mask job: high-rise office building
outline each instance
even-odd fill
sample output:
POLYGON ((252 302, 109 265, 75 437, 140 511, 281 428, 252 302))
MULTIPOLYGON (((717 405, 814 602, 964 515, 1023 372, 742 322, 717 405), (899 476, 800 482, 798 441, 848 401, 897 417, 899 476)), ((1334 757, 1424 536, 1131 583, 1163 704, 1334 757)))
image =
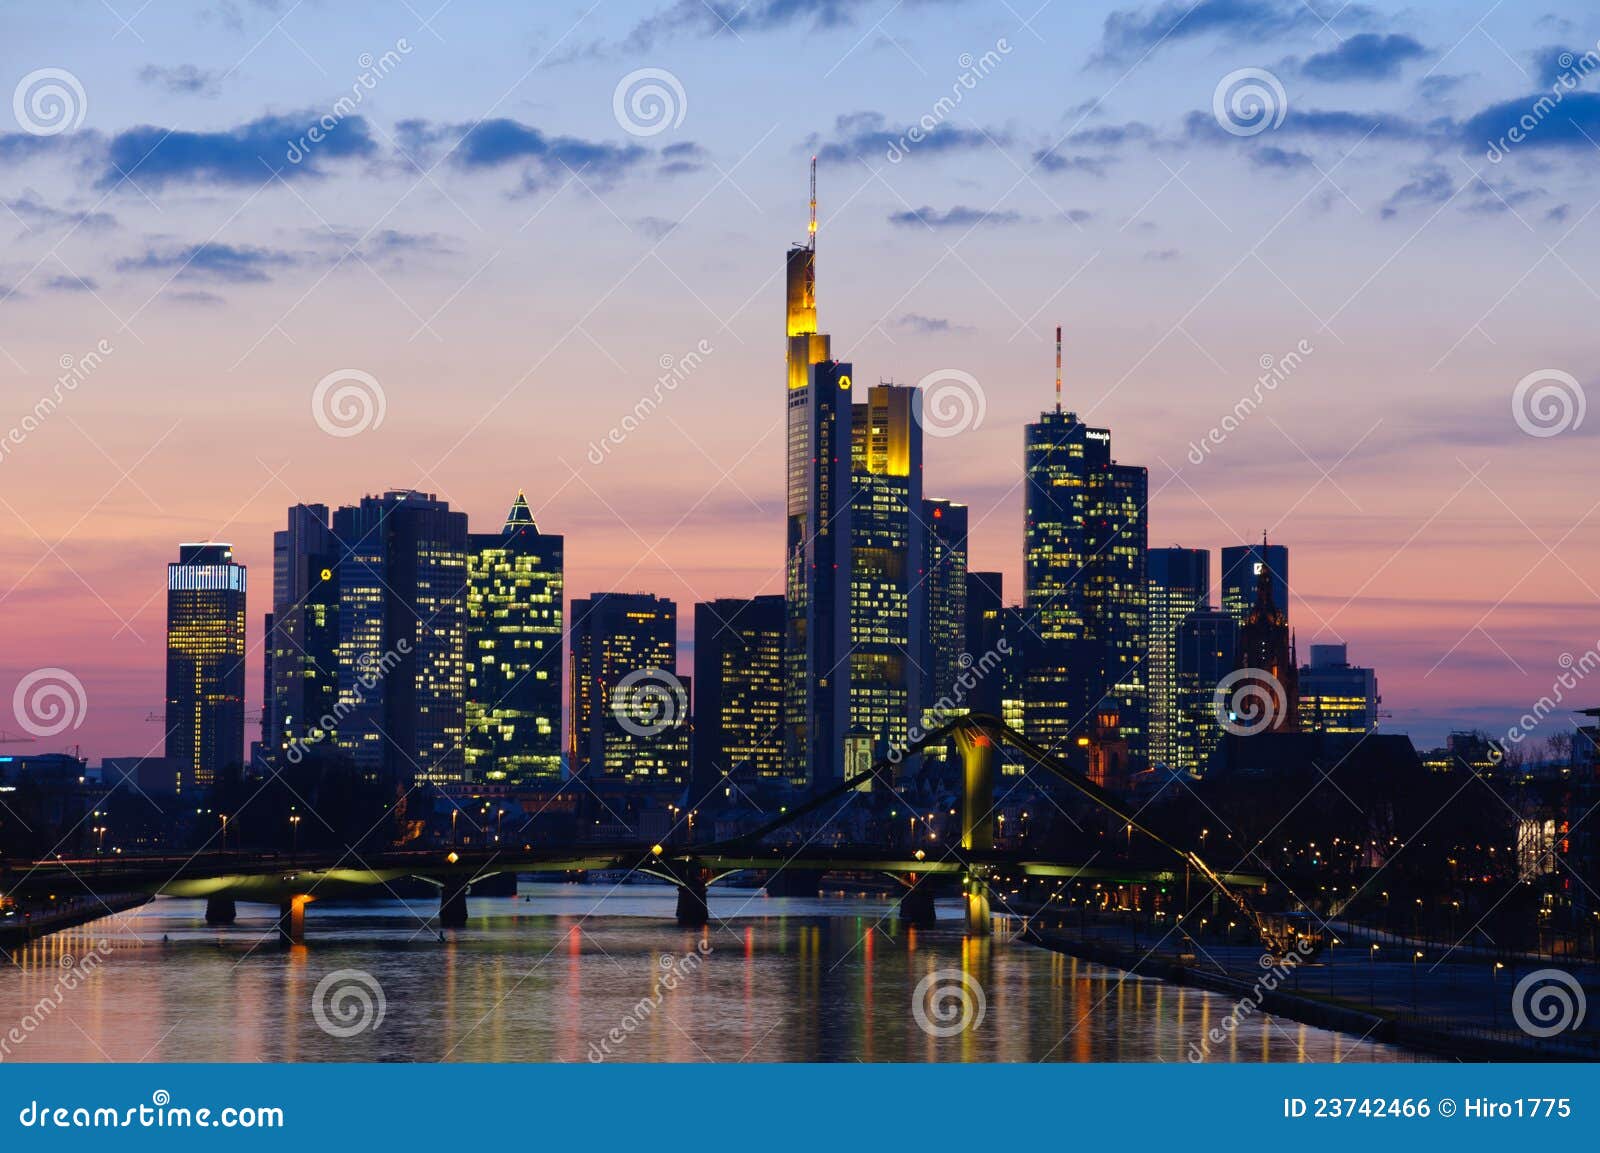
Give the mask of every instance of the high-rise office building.
POLYGON ((971 570, 967 573, 965 616, 963 632, 967 667, 978 665, 986 654, 999 654, 1003 658, 998 675, 986 675, 980 679, 969 695, 970 711, 996 716, 1002 716, 1002 702, 1017 673, 1015 662, 1006 652, 1013 646, 1006 632, 1006 611, 1003 599, 1003 573, 971 570))
POLYGON ((1288 573, 1288 552, 1286 546, 1266 544, 1264 537, 1263 543, 1224 547, 1221 551, 1221 577, 1219 583, 1219 606, 1242 624, 1255 601, 1259 577, 1264 570, 1271 579, 1273 601, 1287 617, 1290 607, 1288 573))
POLYGON ((903 746, 910 727, 920 719, 923 703, 923 671, 928 668, 926 584, 923 569, 927 559, 922 484, 922 437, 919 389, 881 383, 868 389, 866 401, 852 406, 848 661, 850 730, 870 743, 874 754, 903 746))
POLYGON ((332 527, 341 554, 338 569, 340 618, 337 746, 370 778, 398 784, 459 782, 465 780, 465 655, 467 587, 467 517, 433 495, 414 491, 391 491, 336 510, 332 527))
POLYGON ((244 753, 244 706, 246 671, 246 567, 235 562, 230 544, 209 542, 181 544, 179 561, 168 564, 165 726, 165 756, 194 787, 204 790, 241 771, 244 753))
POLYGON ((1239 626, 1231 613, 1208 607, 1202 607, 1192 612, 1177 628, 1175 649, 1177 716, 1174 754, 1168 765, 1194 775, 1202 774, 1222 733, 1217 700, 1218 686, 1235 668, 1239 626))
POLYGON ((1147 561, 1149 600, 1149 656, 1148 660, 1150 759, 1157 764, 1171 766, 1178 764, 1179 709, 1178 704, 1177 654, 1178 632, 1189 616, 1210 603, 1210 550, 1173 547, 1149 549, 1147 561))
POLYGON ((1353 735, 1361 735, 1375 731, 1378 725, 1378 708, 1381 701, 1374 669, 1349 664, 1346 644, 1311 644, 1309 665, 1300 667, 1298 675, 1298 707, 1299 723, 1301 731, 1353 735))
POLYGON ((1272 713, 1270 731, 1297 731, 1299 727, 1298 669, 1293 636, 1288 625, 1286 614, 1274 599, 1276 575, 1265 564, 1257 571, 1255 597, 1239 628, 1239 646, 1235 665, 1237 669, 1261 670, 1275 680, 1282 690, 1282 709, 1272 713))
POLYGON ((467 778, 523 786, 560 781, 562 773, 562 695, 564 611, 564 537, 540 532, 523 493, 519 491, 500 532, 469 535, 467 553, 466 731, 465 764, 467 778))
POLYGON ((263 646, 267 664, 267 682, 263 706, 263 753, 268 765, 280 767, 291 753, 294 762, 332 749, 339 678, 339 548, 330 527, 327 505, 299 504, 289 507, 286 528, 274 533, 273 603, 263 646))
POLYGON ((817 331, 815 262, 816 184, 813 160, 810 227, 807 242, 789 249, 786 260, 786 313, 787 439, 785 718, 786 772, 792 785, 822 785, 844 776, 844 741, 849 725, 851 414, 852 366, 831 360, 829 337, 817 331))
POLYGON ((1092 652, 1100 662, 1096 677, 1088 690, 1091 702, 1102 716, 1115 712, 1117 732, 1131 762, 1140 765, 1148 757, 1148 670, 1149 626, 1147 569, 1148 537, 1148 480, 1146 468, 1113 462, 1090 477, 1088 582, 1085 591, 1087 628, 1092 652))
POLYGON ((785 780, 782 718, 784 698, 783 657, 785 609, 783 596, 771 595, 744 599, 724 598, 696 604, 694 612, 694 782, 691 804, 717 789, 779 784, 785 780))
POLYGON ((924 708, 955 696, 958 679, 966 666, 961 658, 970 651, 967 636, 967 607, 969 591, 968 556, 968 506, 941 499, 924 499, 922 518, 927 549, 922 575, 927 611, 924 708))
POLYGON ((688 782, 690 746, 689 685, 676 675, 677 615, 675 602, 649 594, 604 593, 571 602, 569 705, 569 758, 571 770, 592 787, 611 785, 681 787, 688 782))

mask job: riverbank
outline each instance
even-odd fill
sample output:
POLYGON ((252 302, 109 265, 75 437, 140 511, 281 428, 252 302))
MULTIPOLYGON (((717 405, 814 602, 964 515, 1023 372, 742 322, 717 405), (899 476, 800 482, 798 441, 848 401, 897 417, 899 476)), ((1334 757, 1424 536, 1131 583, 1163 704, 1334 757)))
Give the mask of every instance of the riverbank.
POLYGON ((23 906, 6 910, 7 915, 0 919, 0 949, 10 949, 37 938, 144 905, 152 899, 148 894, 111 894, 77 897, 55 903, 43 909, 34 909, 23 906))
POLYGON ((1577 1029, 1548 1038, 1535 1037, 1517 1027, 1510 1003, 1522 969, 1452 963, 1409 948, 1403 956, 1385 956, 1382 948, 1335 946, 1299 964, 1277 964, 1257 946, 1222 940, 1194 941, 1162 927, 1049 915, 1029 918, 1020 937, 1040 947, 1175 984, 1202 988, 1238 999, 1237 1016, 1265 1012, 1374 1041, 1457 1059, 1505 1061, 1600 1060, 1600 1037, 1580 1018, 1577 1029))

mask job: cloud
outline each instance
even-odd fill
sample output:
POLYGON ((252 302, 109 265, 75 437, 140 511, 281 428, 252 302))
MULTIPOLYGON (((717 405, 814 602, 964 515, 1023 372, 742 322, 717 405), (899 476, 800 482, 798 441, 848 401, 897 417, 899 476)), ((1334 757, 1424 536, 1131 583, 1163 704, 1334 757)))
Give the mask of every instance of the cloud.
POLYGON ((1548 209, 1544 217, 1548 221, 1555 223, 1561 223, 1567 220, 1571 212, 1570 204, 1564 203, 1548 209))
POLYGON ((1426 51, 1420 42, 1409 36, 1401 34, 1358 33, 1343 40, 1336 48, 1308 57, 1298 70, 1304 75, 1319 80, 1336 82, 1343 81, 1388 79, 1397 75, 1406 62, 1426 56, 1426 51))
MULTIPOLYGON (((1105 17, 1101 42, 1091 59, 1092 64, 1130 63, 1161 46, 1214 34, 1230 41, 1256 42, 1277 37, 1311 23, 1320 26, 1322 18, 1307 4, 1294 0, 1169 0, 1152 8, 1118 10, 1105 17)), ((1361 18, 1368 10, 1353 6, 1342 10, 1346 16, 1361 18)))
POLYGON ((214 70, 200 68, 190 64, 168 67, 147 64, 139 73, 139 80, 146 85, 163 89, 175 95, 193 95, 213 97, 219 94, 223 74, 214 70))
POLYGON ((1174 261, 1181 257, 1181 251, 1175 248, 1146 251, 1143 255, 1144 261, 1162 263, 1174 261))
MULTIPOLYGON (((707 37, 771 31, 806 22, 812 31, 822 31, 854 25, 863 13, 877 11, 882 5, 876 0, 697 0, 677 0, 677 2, 638 23, 626 39, 624 47, 633 50, 648 49, 661 39, 680 34, 707 37)), ((905 7, 912 9, 953 2, 949 0, 909 0, 905 7)))
POLYGON ((300 261, 291 253, 251 246, 238 246, 214 242, 206 242, 201 244, 162 249, 151 248, 138 257, 119 260, 116 266, 122 272, 153 271, 172 271, 176 280, 205 280, 228 283, 260 283, 270 280, 269 270, 292 266, 300 261))
POLYGON ((645 216, 634 221, 633 226, 651 238, 658 241, 664 238, 677 228, 680 222, 656 216, 645 216))
POLYGON ((117 185, 125 176, 145 189, 173 183, 212 183, 228 185, 259 185, 276 172, 284 180, 324 176, 323 162, 371 156, 378 150, 364 118, 355 115, 331 122, 320 113, 308 112, 284 116, 264 116, 232 129, 216 132, 189 132, 144 125, 117 133, 110 141, 107 167, 97 183, 102 189, 117 185), (305 157, 298 163, 290 163, 289 156, 297 150, 305 157), (309 139, 314 129, 320 140, 309 139))
POLYGON ((97 231, 116 227, 116 219, 112 214, 101 211, 78 211, 59 209, 43 202, 38 193, 31 189, 25 189, 16 199, 0 200, 4 207, 21 219, 29 230, 69 225, 88 231, 97 231))
POLYGON ((708 151, 694 142, 680 142, 668 145, 661 152, 661 165, 658 171, 659 175, 666 176, 689 174, 703 170, 707 165, 710 155, 708 151))
POLYGON ((1444 103, 1467 79, 1466 75, 1433 74, 1420 79, 1417 83, 1418 95, 1425 101, 1432 103, 1444 103))
POLYGON ((899 317, 895 322, 896 326, 910 329, 924 334, 945 333, 959 331, 970 331, 969 326, 954 323, 948 319, 940 317, 933 317, 915 313, 908 313, 899 317))
POLYGON ((1047 173, 1056 173, 1082 171, 1098 177, 1104 177, 1112 159, 1078 154, 1064 155, 1052 149, 1042 149, 1034 153, 1032 158, 1035 165, 1047 173))
POLYGON ((1021 214, 1007 210, 986 212, 969 206, 957 205, 943 212, 927 206, 892 214, 888 219, 891 224, 907 227, 918 226, 933 228, 970 228, 980 226, 1005 226, 1023 223, 1028 219, 1021 214))
POLYGON ((1585 53, 1564 48, 1558 45, 1548 45, 1533 50, 1529 56, 1534 72, 1534 79, 1541 87, 1554 88, 1563 76, 1570 76, 1573 86, 1577 85, 1595 69, 1593 60, 1584 61, 1585 53))
POLYGON ((60 292, 75 292, 96 291, 99 287, 98 282, 90 277, 81 277, 70 274, 49 276, 42 282, 42 286, 46 291, 60 292))
POLYGON ((575 174, 589 182, 618 179, 648 162, 654 154, 638 144, 621 145, 569 136, 550 136, 536 128, 505 117, 460 124, 436 124, 423 120, 406 120, 396 126, 407 152, 432 157, 442 144, 448 147, 448 163, 461 171, 490 170, 512 165, 523 165, 524 189, 531 192, 547 183, 565 181, 575 174))
POLYGON ((1455 194, 1456 186, 1448 171, 1436 165, 1429 165, 1418 172, 1414 178, 1396 190, 1385 202, 1381 212, 1382 217, 1386 219, 1394 217, 1405 206, 1419 204, 1436 204, 1445 202, 1455 194))
POLYGON ((869 111, 837 116, 833 139, 811 138, 808 142, 820 162, 828 164, 875 158, 894 159, 915 154, 937 155, 991 148, 992 142, 1004 145, 1009 142, 1009 135, 1002 130, 987 132, 977 129, 962 128, 947 122, 925 129, 920 125, 890 126, 881 114, 869 111))
MULTIPOLYGON (((1281 126, 1273 131, 1277 137, 1303 136, 1325 139, 1361 140, 1370 136, 1374 140, 1402 141, 1423 140, 1439 134, 1437 126, 1425 126, 1404 117, 1343 110, 1298 109, 1291 106, 1281 126)), ((1189 112, 1184 120, 1185 134, 1191 139, 1211 139, 1223 143, 1240 140, 1223 130, 1210 110, 1189 112)))
POLYGON ((1508 155, 1524 149, 1571 149, 1586 153, 1593 148, 1592 140, 1600 138, 1600 94, 1577 92, 1568 93, 1559 89, 1555 93, 1547 92, 1492 105, 1468 119, 1459 129, 1464 143, 1477 150, 1490 144, 1508 155), (1515 141, 1509 140, 1513 132, 1520 138, 1515 141))
POLYGON ((1297 171, 1314 166, 1314 160, 1308 153, 1294 149, 1286 149, 1273 145, 1260 145, 1251 149, 1249 157, 1250 163, 1259 168, 1283 171, 1297 171))

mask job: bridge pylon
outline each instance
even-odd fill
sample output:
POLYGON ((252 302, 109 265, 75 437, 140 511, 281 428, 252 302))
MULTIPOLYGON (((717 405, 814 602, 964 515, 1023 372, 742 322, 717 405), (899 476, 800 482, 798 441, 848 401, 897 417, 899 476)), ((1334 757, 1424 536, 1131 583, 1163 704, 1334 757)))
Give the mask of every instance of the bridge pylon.
POLYGON ((673 872, 677 880, 677 895, 676 918, 678 926, 686 928, 704 928, 709 922, 709 913, 707 899, 707 872, 698 859, 691 859, 673 872))
POLYGON ((440 889, 440 898, 439 921, 441 927, 450 928, 465 928, 468 918, 467 894, 469 883, 465 881, 445 880, 440 889))
POLYGON ((207 898, 204 922, 208 925, 231 925, 236 922, 237 910, 235 897, 215 894, 207 898))

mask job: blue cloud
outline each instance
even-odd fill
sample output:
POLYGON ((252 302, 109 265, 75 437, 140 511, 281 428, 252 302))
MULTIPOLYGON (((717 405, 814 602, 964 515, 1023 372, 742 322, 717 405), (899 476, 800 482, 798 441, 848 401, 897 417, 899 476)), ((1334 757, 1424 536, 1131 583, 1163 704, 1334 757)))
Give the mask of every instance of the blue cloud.
POLYGON ((969 228, 981 225, 1002 226, 1023 223, 1028 219, 1016 211, 1000 210, 986 212, 972 207, 957 205, 943 212, 927 206, 892 214, 888 218, 890 223, 899 226, 919 226, 933 228, 969 228))
MULTIPOLYGON (((1128 9, 1110 13, 1104 23, 1102 40, 1091 63, 1130 62, 1166 43, 1175 43, 1214 34, 1251 42, 1276 37, 1309 24, 1321 26, 1321 19, 1310 6, 1295 0, 1170 0, 1151 9, 1128 9)), ((1351 7, 1341 10, 1346 16, 1363 17, 1367 9, 1351 7)))
POLYGON ((200 68, 190 64, 168 67, 148 65, 141 69, 139 76, 140 81, 147 85, 161 88, 175 95, 194 95, 210 97, 218 95, 223 74, 214 70, 200 68))
POLYGON ((1420 171, 1413 179, 1400 187, 1386 200, 1381 212, 1382 217, 1386 219, 1396 216, 1402 207, 1415 204, 1425 205, 1442 203, 1448 200, 1455 194, 1456 188, 1453 180, 1446 170, 1438 166, 1429 166, 1420 171))
POLYGON ((530 191, 550 180, 561 181, 576 172, 588 181, 616 179, 648 162, 654 154, 637 144, 620 145, 568 136, 550 136, 536 128, 506 117, 461 124, 434 124, 424 120, 406 120, 396 126, 403 144, 410 153, 433 154, 442 143, 448 146, 448 163, 461 170, 491 170, 518 163, 524 166, 524 187, 530 191))
POLYGON ((1593 140, 1600 139, 1600 94, 1566 91, 1558 87, 1554 92, 1540 93, 1490 106, 1468 119, 1459 129, 1463 142, 1474 149, 1490 146, 1508 154, 1523 149, 1571 149, 1586 153, 1594 147, 1593 140))
POLYGON ((327 161, 373 156, 377 149, 364 118, 353 115, 339 120, 313 112, 284 116, 266 116, 222 132, 188 132, 143 125, 117 133, 109 143, 106 169, 97 183, 102 188, 116 186, 125 176, 143 188, 160 187, 168 183, 203 183, 259 185, 275 171, 285 180, 323 175, 322 164, 327 161), (297 163, 290 160, 297 152, 302 158, 297 163))
POLYGON ((1251 150, 1249 160, 1255 167, 1285 171, 1295 171, 1311 167, 1315 163, 1309 154, 1299 150, 1282 148, 1275 145, 1260 145, 1251 150))
POLYGON ((81 277, 74 275, 64 274, 47 277, 42 283, 43 288, 48 291, 61 292, 73 292, 96 291, 99 286, 97 281, 90 277, 81 277))
POLYGON ((1334 81, 1387 79, 1397 75, 1406 62, 1425 56, 1426 51, 1420 42, 1409 36, 1401 34, 1360 33, 1349 37, 1333 49, 1310 57, 1299 67, 1302 74, 1319 80, 1334 81))
POLYGON ((295 265, 299 261, 290 253, 251 246, 238 246, 214 242, 160 250, 151 248, 138 257, 119 260, 116 266, 119 271, 172 271, 176 280, 206 280, 229 283, 260 283, 270 279, 269 270, 295 265))
POLYGON ((837 116, 833 139, 825 140, 813 137, 808 142, 821 163, 837 163, 867 159, 890 159, 917 154, 937 155, 991 148, 991 142, 1002 144, 1009 143, 1009 135, 999 129, 988 133, 978 129, 959 127, 949 122, 939 123, 928 129, 915 125, 891 126, 881 114, 869 111, 837 116))

